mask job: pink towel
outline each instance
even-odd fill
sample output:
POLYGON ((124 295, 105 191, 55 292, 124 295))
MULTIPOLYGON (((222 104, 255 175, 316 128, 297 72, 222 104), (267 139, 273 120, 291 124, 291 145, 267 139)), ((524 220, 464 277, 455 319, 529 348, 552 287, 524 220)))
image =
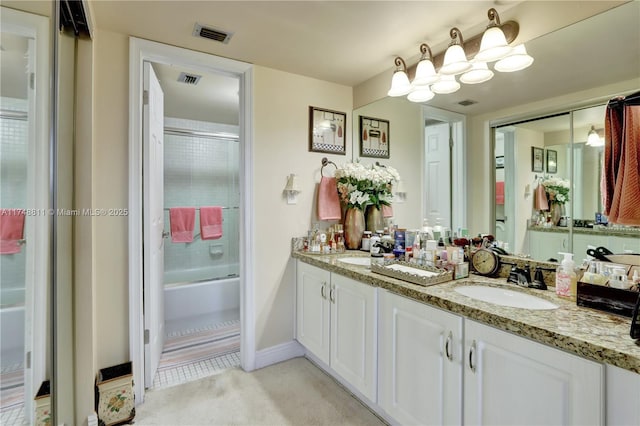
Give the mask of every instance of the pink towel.
POLYGON ((549 210, 549 206, 547 197, 545 189, 542 184, 538 184, 535 191, 534 208, 535 210, 539 210, 544 211, 549 210))
POLYGON ((496 197, 496 204, 503 205, 504 203, 504 181, 500 181, 496 183, 495 193, 496 197))
POLYGON ((25 211, 20 209, 0 209, 0 254, 13 254, 20 253, 21 247, 19 240, 23 239, 25 216, 25 211))
POLYGON ((391 205, 382 205, 382 213, 384 218, 394 217, 393 216, 393 209, 391 205))
POLYGON ((170 221, 171 239, 173 243, 186 243, 193 242, 193 234, 195 223, 195 207, 179 207, 177 208, 170 208, 170 221))
POLYGON ((221 238, 223 234, 223 229, 222 224, 223 220, 222 211, 222 207, 214 206, 200 207, 200 231, 202 240, 217 239, 221 238))
POLYGON ((335 177, 330 177, 322 176, 321 179, 318 190, 317 207, 318 220, 340 220, 342 216, 341 215, 340 201, 337 189, 337 183, 335 177))
POLYGON ((609 215, 612 205, 617 178, 620 166, 620 162, 622 154, 623 134, 623 110, 615 105, 608 104, 605 119, 605 142, 601 180, 601 195, 604 215, 609 215))
POLYGON ((609 217, 610 222, 626 225, 640 226, 640 106, 626 105, 624 109, 623 140, 620 160, 609 217))

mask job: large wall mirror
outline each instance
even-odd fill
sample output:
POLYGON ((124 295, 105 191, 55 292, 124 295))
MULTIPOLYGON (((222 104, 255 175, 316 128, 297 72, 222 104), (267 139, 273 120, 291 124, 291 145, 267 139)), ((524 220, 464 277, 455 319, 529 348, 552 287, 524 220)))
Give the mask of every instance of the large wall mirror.
MULTIPOLYGON (((546 259, 559 257, 556 252, 572 250, 579 254, 576 258, 579 262, 584 256, 586 241, 568 226, 558 229, 540 229, 533 244, 527 221, 533 219, 533 200, 536 183, 547 177, 562 178, 572 186, 570 200, 561 210, 561 215, 581 226, 595 220, 595 213, 603 210, 599 204, 599 171, 602 148, 587 145, 587 137, 592 127, 601 137, 604 125, 604 109, 608 98, 633 91, 633 79, 637 79, 637 59, 629 65, 609 69, 597 79, 558 68, 558 51, 554 48, 560 41, 570 43, 572 53, 594 45, 603 46, 623 43, 640 47, 640 42, 634 24, 639 12, 639 3, 630 2, 527 42, 527 49, 535 58, 535 64, 510 81, 505 75, 496 75, 493 80, 474 87, 466 84, 454 95, 439 95, 425 104, 413 104, 403 97, 397 98, 386 97, 353 110, 353 159, 365 163, 377 160, 360 156, 359 116, 375 117, 390 121, 390 158, 379 162, 393 165, 401 174, 406 194, 404 202, 393 209, 397 214, 396 223, 410 228, 419 226, 424 217, 434 222, 438 216, 431 214, 434 205, 439 208, 444 202, 427 197, 430 185, 443 192, 439 178, 447 174, 429 168, 434 158, 429 154, 428 126, 447 123, 451 132, 455 132, 456 118, 440 118, 436 111, 458 113, 468 124, 460 138, 466 148, 462 156, 455 157, 455 144, 450 156, 451 190, 451 210, 463 210, 460 220, 450 216, 452 231, 465 226, 469 219, 471 233, 493 233, 508 244, 510 252, 546 259), (496 183, 497 197, 485 208, 480 209, 472 202, 479 197, 494 196, 488 189, 496 183), (539 91, 546 93, 549 98, 565 96, 572 100, 545 104, 539 97, 539 91), (470 107, 462 107, 456 102, 467 97, 481 102, 470 107), (527 101, 522 95, 530 90, 533 113, 527 114, 527 101), (539 155, 535 172, 532 168, 532 146, 539 155), (488 160, 492 163, 483 169, 474 165, 488 160), (482 106, 486 97, 491 98, 491 109, 482 106), (530 138, 530 143, 521 146, 514 141, 530 138), (621 83, 630 83, 625 86, 619 85, 607 92, 605 84, 612 86, 621 83), (534 92, 526 86, 527 81, 535 81, 534 92), (481 132, 479 122, 487 126, 486 135, 481 132), (479 147, 488 145, 491 149, 480 153, 479 147), (468 186, 455 184, 455 176, 468 186), (501 118, 513 116, 518 120, 501 118), (577 93, 585 94, 576 100, 577 93), (495 146, 488 141, 495 139, 495 146)), ((627 234, 601 242, 615 251, 628 250, 640 251, 636 240, 620 240, 627 234)), ((600 62, 594 66, 589 55, 571 53, 572 69, 599 68, 600 62)), ((601 54, 615 62, 615 49, 602 49, 601 54)))
POLYGON ((622 253, 626 251, 640 252, 640 232, 634 227, 604 225, 600 179, 603 161, 606 104, 597 104, 592 106, 497 126, 492 129, 495 149, 495 201, 496 235, 499 240, 507 242, 511 251, 517 254, 529 255, 534 259, 542 261, 550 260, 557 261, 563 257, 558 252, 572 252, 578 261, 587 257, 587 248, 605 247, 614 252, 622 253))
MULTIPOLYGON (((3 235, 0 247, 0 383, 2 424, 34 424, 36 415, 34 399, 40 388, 47 394, 45 382, 52 378, 52 291, 50 270, 49 157, 51 127, 50 114, 50 18, 36 13, 2 7, 1 19, 0 58, 0 204, 3 235)), ((46 8, 35 12, 51 12, 46 8)))

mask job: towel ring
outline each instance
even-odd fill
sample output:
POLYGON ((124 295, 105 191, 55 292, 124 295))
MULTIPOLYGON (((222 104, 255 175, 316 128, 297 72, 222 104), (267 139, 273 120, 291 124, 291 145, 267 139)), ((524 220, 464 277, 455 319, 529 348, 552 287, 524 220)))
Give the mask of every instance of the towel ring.
POLYGON ((335 163, 331 161, 330 161, 325 157, 321 159, 322 164, 321 171, 321 176, 325 176, 323 175, 323 171, 324 167, 330 164, 334 166, 336 169, 337 171, 337 167, 335 163))

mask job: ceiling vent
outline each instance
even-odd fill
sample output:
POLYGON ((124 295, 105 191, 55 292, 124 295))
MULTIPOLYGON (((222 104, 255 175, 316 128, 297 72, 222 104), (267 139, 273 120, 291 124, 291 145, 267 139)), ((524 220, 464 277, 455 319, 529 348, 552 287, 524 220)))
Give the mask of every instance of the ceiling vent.
POLYGON ((201 76, 199 75, 189 74, 182 72, 181 72, 177 80, 179 82, 184 83, 190 85, 197 85, 201 78, 201 76))
POLYGON ((458 102, 459 105, 464 106, 469 106, 477 103, 477 101, 469 100, 465 100, 458 102))
POLYGON ((217 29, 210 27, 206 27, 200 24, 196 23, 194 28, 193 35, 197 37, 200 37, 220 42, 227 45, 229 41, 233 34, 233 33, 217 29))

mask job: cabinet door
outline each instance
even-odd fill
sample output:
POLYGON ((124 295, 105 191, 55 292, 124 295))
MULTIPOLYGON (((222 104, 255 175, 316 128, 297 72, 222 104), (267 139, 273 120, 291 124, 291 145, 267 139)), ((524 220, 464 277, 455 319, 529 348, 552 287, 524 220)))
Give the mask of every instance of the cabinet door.
POLYGON ((450 313, 383 291, 380 295, 379 364, 379 404, 398 424, 461 424, 462 404, 462 318, 450 313))
POLYGON ((529 247, 531 258, 538 260, 547 260, 550 258, 560 259, 563 257, 557 253, 560 252, 566 252, 569 250, 568 231, 564 231, 560 232, 529 231, 529 247))
POLYGON ((337 274, 332 274, 330 298, 332 302, 331 307, 331 351, 330 364, 333 370, 373 402, 376 402, 377 330, 377 309, 376 288, 358 282, 337 274))
POLYGON ((640 374, 609 365, 606 365, 606 424, 610 426, 640 425, 640 404, 638 404, 638 400, 640 393, 640 374))
POLYGON ((465 324, 464 424, 505 425, 594 425, 603 424, 604 411, 603 366, 599 364, 567 353, 466 319, 465 324))
POLYGON ((609 243, 607 247, 616 254, 622 254, 626 251, 630 251, 634 253, 640 253, 640 233, 638 237, 632 237, 610 236, 609 239, 609 243))
POLYGON ((297 266, 297 292, 296 296, 297 304, 297 340, 307 349, 328 365, 329 361, 330 306, 329 301, 330 272, 321 269, 298 261, 297 266))

